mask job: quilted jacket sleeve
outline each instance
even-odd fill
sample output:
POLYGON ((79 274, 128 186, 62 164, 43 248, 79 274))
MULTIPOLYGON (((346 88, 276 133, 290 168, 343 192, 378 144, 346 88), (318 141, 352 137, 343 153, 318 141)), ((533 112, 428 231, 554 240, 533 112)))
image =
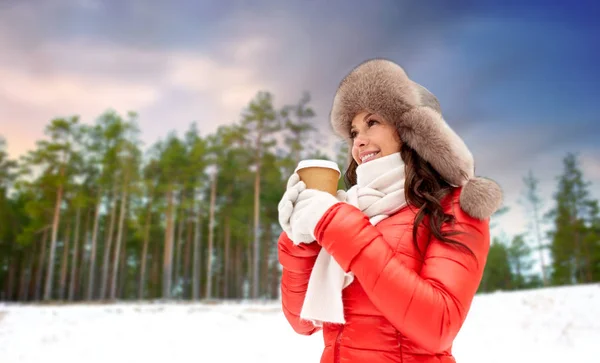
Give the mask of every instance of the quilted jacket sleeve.
POLYGON ((300 314, 307 289, 309 278, 321 247, 318 243, 294 245, 285 232, 282 233, 279 238, 278 245, 278 253, 279 261, 283 268, 281 283, 281 289, 282 309, 286 318, 294 330, 298 333, 304 335, 310 335, 322 329, 314 326, 311 322, 300 319, 300 314))
POLYGON ((450 348, 464 321, 482 277, 489 247, 489 221, 475 219, 466 214, 458 205, 458 198, 451 204, 456 220, 454 229, 465 233, 451 237, 469 246, 476 258, 465 252, 449 245, 432 239, 426 251, 422 268, 419 274, 409 268, 396 258, 393 250, 381 234, 358 209, 346 204, 339 203, 330 208, 320 221, 315 230, 315 234, 319 242, 336 260, 345 271, 352 271, 360 282, 372 302, 391 323, 405 336, 423 348, 433 353, 442 352, 450 348))

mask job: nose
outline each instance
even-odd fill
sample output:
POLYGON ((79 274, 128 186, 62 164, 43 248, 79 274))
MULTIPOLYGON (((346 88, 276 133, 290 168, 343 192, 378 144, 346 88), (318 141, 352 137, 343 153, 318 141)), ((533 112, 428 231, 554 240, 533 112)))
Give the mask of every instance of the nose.
POLYGON ((368 143, 368 139, 363 135, 359 135, 356 135, 353 141, 354 147, 363 147, 367 145, 368 143))

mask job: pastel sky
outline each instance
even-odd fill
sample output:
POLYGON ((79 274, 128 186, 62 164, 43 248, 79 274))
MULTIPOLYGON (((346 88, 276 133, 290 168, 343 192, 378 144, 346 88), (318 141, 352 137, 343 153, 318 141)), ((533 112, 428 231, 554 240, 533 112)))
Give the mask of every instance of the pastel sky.
POLYGON ((259 89, 272 91, 277 105, 298 100, 305 89, 311 93, 319 127, 326 135, 331 133, 327 118, 337 83, 354 66, 370 57, 387 57, 403 65, 411 77, 438 95, 447 122, 463 137, 475 156, 478 174, 496 179, 503 186, 511 212, 500 220, 503 229, 512 235, 526 228, 522 207, 516 203, 523 189, 522 177, 531 169, 542 180, 541 189, 549 207, 565 152, 577 152, 595 197, 600 197, 600 80, 599 7, 590 1, 481 1, 444 0, 420 1, 270 1, 26 0, 4 0, 0 2, 0 134, 7 139, 10 154, 15 157, 34 147, 35 141, 43 137, 43 127, 54 117, 78 114, 88 123, 108 108, 139 111, 143 139, 147 147, 173 129, 182 133, 196 120, 203 135, 214 131, 218 125, 232 123, 259 89))

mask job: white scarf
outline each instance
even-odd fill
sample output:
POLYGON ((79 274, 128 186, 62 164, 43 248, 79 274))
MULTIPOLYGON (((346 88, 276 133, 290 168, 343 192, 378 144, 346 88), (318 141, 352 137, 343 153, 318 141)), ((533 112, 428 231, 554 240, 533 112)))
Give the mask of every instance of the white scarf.
MULTIPOLYGON (((404 164, 398 152, 360 165, 356 168, 357 178, 357 184, 348 190, 346 202, 357 207, 370 218, 371 225, 375 225, 396 212, 406 205, 404 193, 405 171, 404 164)), ((345 324, 342 290, 349 285, 355 279, 353 273, 345 273, 339 265, 323 248, 317 258, 310 277, 305 298, 300 316, 303 319, 312 321, 316 326, 322 326, 322 322, 345 324)))

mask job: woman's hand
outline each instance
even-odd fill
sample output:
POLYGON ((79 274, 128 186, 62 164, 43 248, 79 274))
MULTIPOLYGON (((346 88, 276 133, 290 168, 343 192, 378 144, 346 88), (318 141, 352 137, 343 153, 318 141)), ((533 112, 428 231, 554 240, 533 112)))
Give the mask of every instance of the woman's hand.
POLYGON ((278 220, 281 227, 291 240, 292 235, 292 231, 290 223, 290 218, 299 194, 302 191, 306 188, 305 182, 300 181, 299 174, 295 173, 289 177, 287 184, 286 189, 278 205, 278 220))
POLYGON ((292 233, 291 238, 294 243, 311 242, 315 240, 314 229, 326 211, 332 206, 340 202, 345 202, 346 194, 342 189, 337 192, 337 198, 328 193, 313 189, 304 189, 298 195, 290 219, 292 233))

